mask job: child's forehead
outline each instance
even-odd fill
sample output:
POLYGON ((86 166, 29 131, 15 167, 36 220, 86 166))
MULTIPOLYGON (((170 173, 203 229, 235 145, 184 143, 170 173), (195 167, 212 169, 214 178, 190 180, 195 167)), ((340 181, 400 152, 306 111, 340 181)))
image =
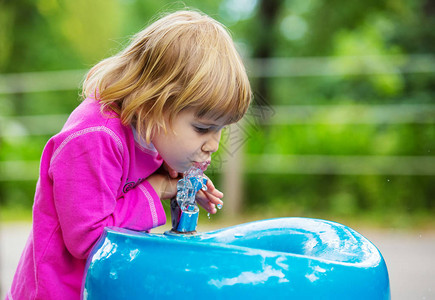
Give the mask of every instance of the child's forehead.
POLYGON ((205 125, 216 126, 216 127, 223 126, 230 124, 229 117, 224 115, 225 116, 221 116, 205 115, 199 115, 196 113, 194 113, 194 117, 195 121, 199 122, 205 125))

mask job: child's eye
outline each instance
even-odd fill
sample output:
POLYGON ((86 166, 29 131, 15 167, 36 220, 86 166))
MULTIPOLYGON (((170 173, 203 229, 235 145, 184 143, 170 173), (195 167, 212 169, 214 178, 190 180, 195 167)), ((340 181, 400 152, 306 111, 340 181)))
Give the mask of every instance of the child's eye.
POLYGON ((208 133, 210 129, 208 128, 201 127, 197 126, 194 126, 195 131, 197 131, 199 133, 203 134, 208 133))

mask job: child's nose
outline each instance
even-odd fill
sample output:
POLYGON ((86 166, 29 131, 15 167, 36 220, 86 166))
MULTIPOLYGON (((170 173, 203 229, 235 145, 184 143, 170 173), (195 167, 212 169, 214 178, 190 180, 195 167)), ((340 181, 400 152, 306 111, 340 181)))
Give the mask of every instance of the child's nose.
POLYGON ((202 149, 204 152, 213 153, 217 151, 219 146, 219 142, 221 137, 221 131, 220 131, 215 134, 211 135, 203 145, 202 149))

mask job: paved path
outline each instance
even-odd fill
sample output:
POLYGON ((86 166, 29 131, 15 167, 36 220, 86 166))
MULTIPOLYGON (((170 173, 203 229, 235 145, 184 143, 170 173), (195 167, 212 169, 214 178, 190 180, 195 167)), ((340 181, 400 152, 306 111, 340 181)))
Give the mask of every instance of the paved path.
POLYGON ((381 252, 386 262, 389 273, 392 300, 435 299, 435 231, 413 232, 387 231, 359 230, 359 232, 374 243, 381 252))
MULTIPOLYGON (((383 255, 388 267, 389 272, 392 296, 393 300, 435 299, 435 231, 412 232, 390 231, 369 229, 367 230, 357 230, 374 243, 379 249, 383 255)), ((0 225, 0 277, 1 287, 0 299, 4 299, 7 290, 9 286, 21 252, 25 244, 30 227, 28 223, 9 223, 0 225)))

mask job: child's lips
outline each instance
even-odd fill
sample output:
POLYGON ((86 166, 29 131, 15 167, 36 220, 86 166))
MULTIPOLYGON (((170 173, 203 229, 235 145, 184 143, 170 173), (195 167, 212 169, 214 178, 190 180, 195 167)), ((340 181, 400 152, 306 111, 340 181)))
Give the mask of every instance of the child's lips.
POLYGON ((197 168, 203 170, 201 171, 206 171, 207 167, 210 165, 211 161, 209 159, 208 161, 200 162, 194 162, 193 166, 194 165, 197 168))

